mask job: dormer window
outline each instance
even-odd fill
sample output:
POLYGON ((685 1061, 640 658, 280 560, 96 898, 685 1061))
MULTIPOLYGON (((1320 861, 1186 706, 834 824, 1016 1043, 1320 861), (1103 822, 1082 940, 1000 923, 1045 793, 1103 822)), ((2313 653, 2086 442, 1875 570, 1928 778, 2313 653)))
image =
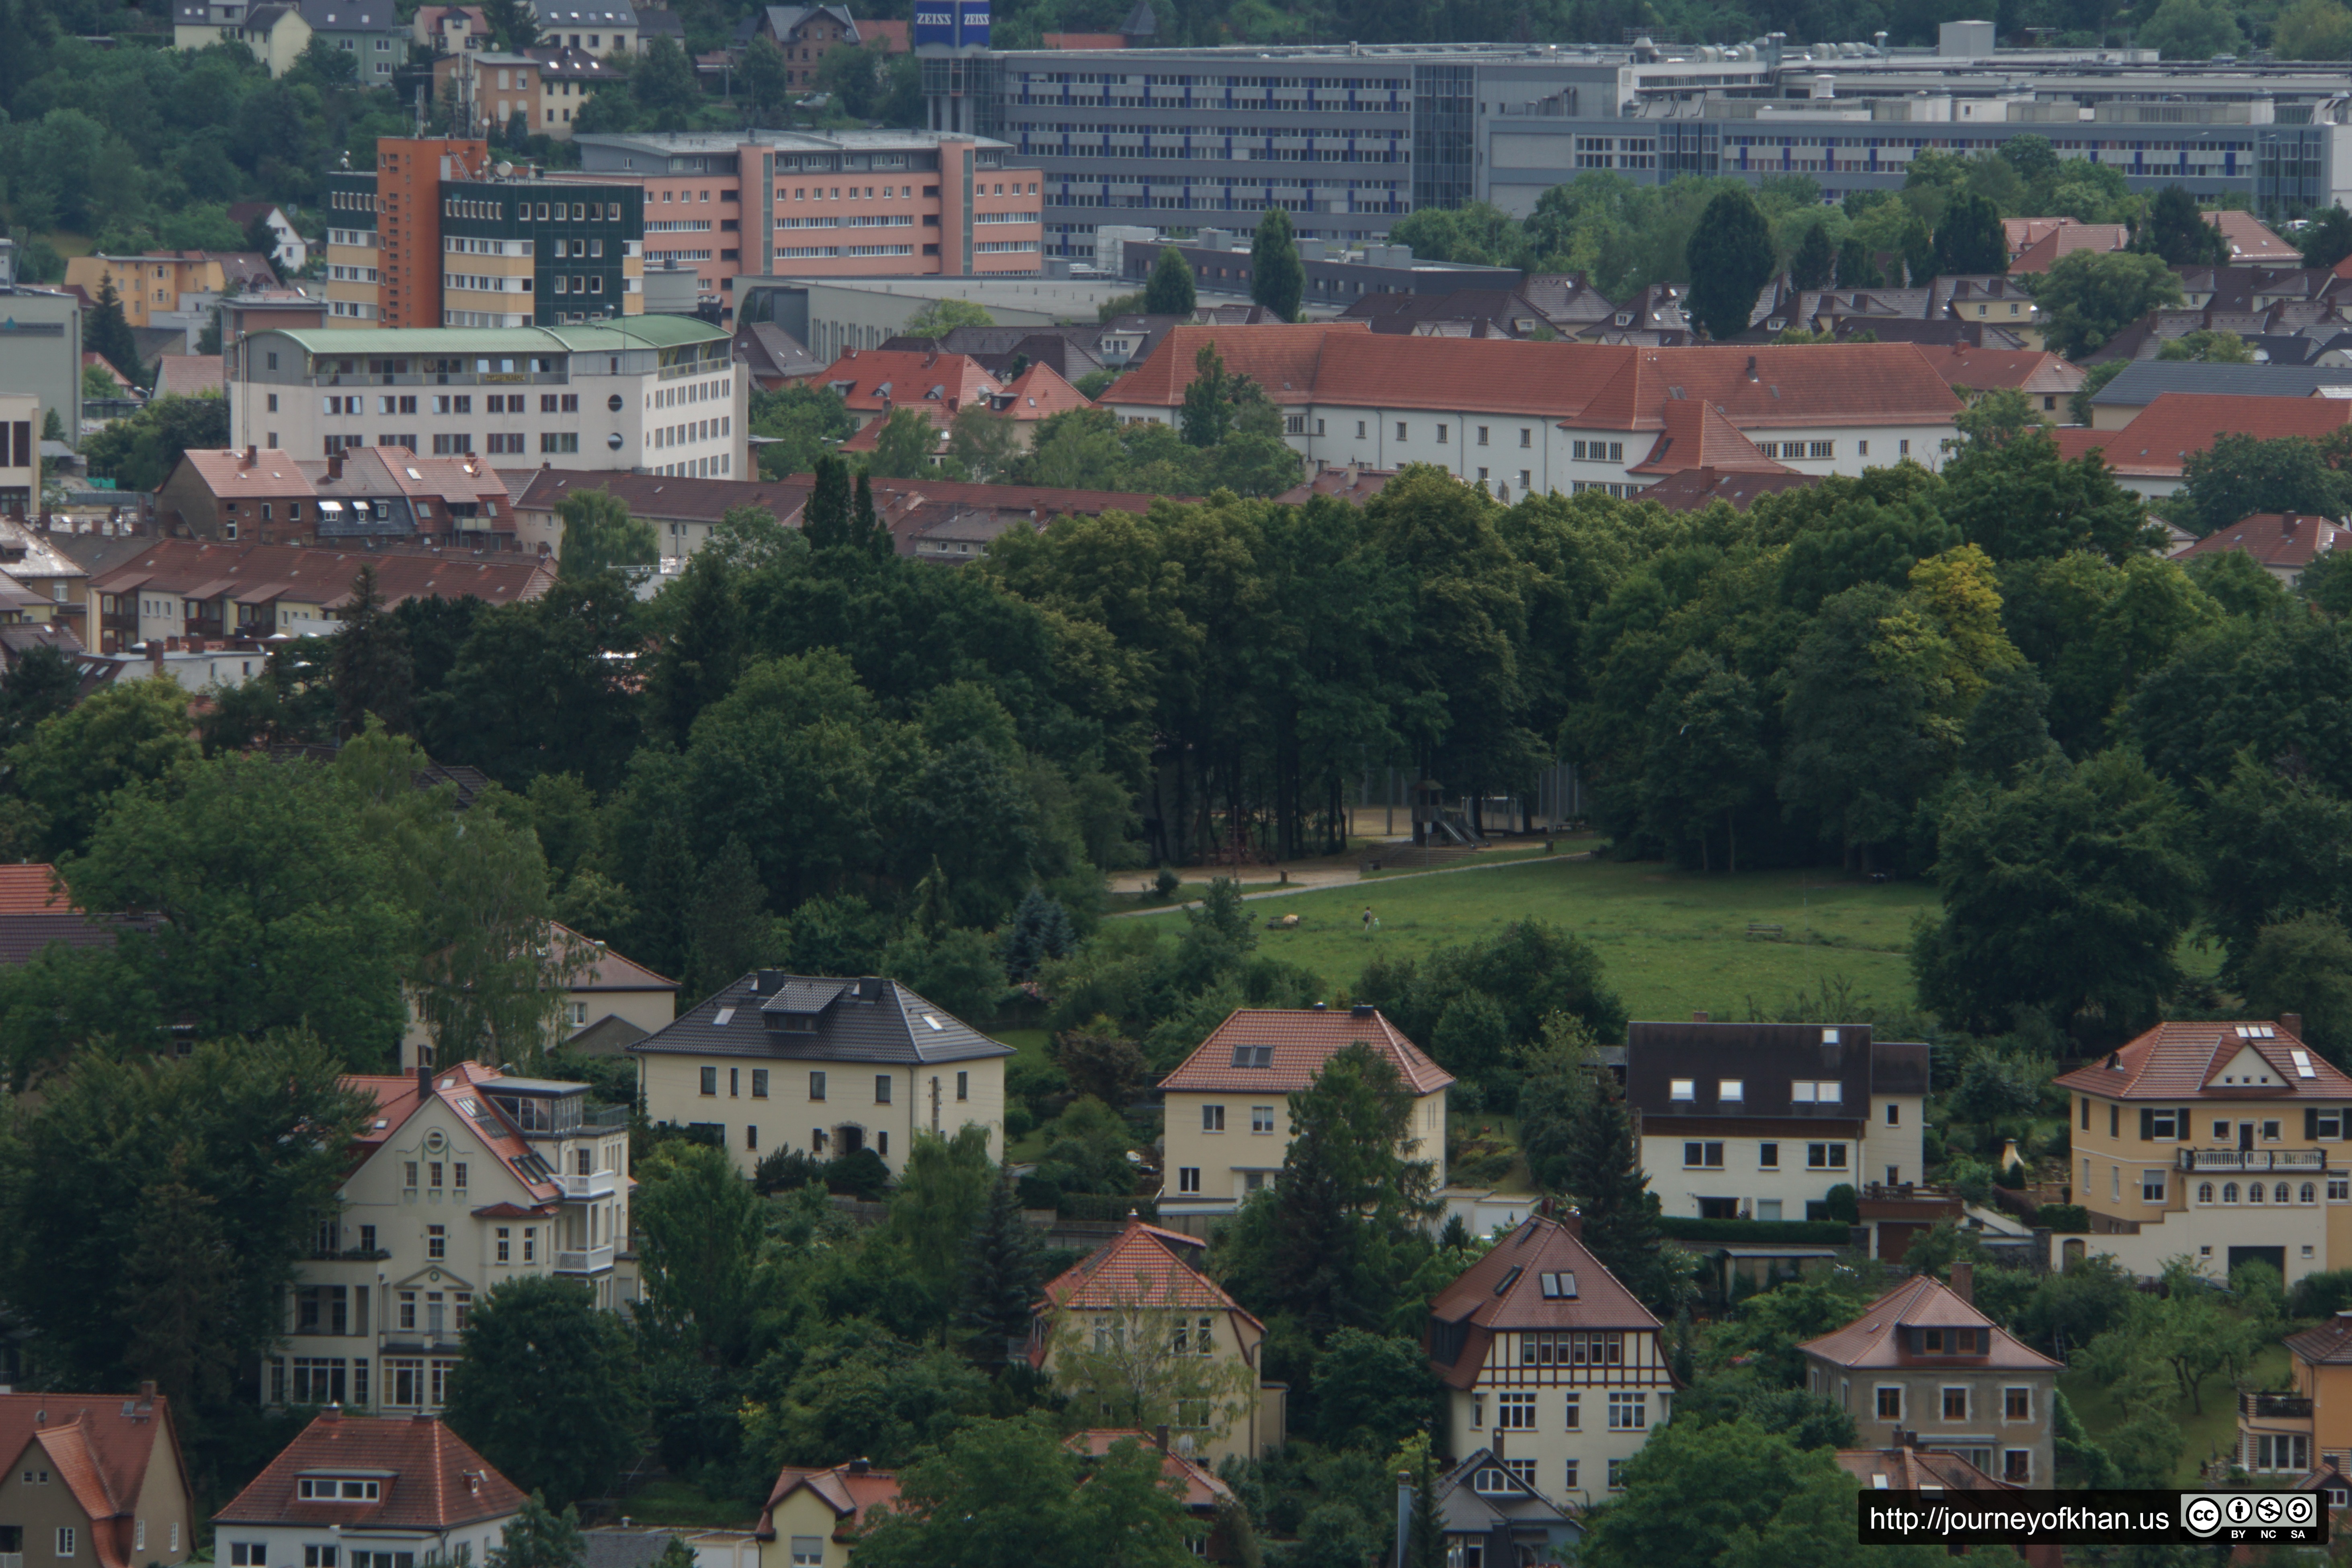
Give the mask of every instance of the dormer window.
POLYGON ((380 1481, 376 1479, 308 1476, 298 1478, 298 1498, 303 1500, 366 1501, 380 1501, 380 1481))
POLYGON ((1503 1495, 1512 1493, 1516 1489, 1513 1479, 1508 1473, 1497 1466, 1488 1466, 1477 1470, 1473 1479, 1473 1491, 1482 1495, 1503 1495))

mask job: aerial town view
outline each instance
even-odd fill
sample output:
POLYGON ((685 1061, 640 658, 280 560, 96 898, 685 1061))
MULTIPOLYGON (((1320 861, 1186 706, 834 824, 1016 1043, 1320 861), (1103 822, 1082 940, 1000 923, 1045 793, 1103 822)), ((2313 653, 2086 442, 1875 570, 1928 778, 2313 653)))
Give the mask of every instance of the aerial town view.
POLYGON ((2352 2, 2017 0, 1955 17, 1908 0, 0 0, 0 1568, 2315 1568, 2352 1563, 2352 2))

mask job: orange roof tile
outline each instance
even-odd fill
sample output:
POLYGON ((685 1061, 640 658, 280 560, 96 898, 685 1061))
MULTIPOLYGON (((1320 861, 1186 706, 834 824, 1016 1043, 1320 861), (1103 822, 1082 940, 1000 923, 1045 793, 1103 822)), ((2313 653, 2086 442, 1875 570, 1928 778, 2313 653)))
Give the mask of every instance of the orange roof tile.
POLYGON ((373 1417, 346 1415, 331 1408, 319 1415, 214 1518, 216 1523, 378 1529, 445 1529, 515 1515, 523 1506, 524 1497, 511 1483, 437 1419, 430 1416, 373 1417), (302 1500, 296 1482, 305 1472, 353 1469, 391 1471, 375 1502, 302 1500))
POLYGON ((1060 413, 1093 405, 1077 389, 1051 366, 1041 362, 1032 364, 1005 387, 997 401, 999 412, 1021 422, 1040 420, 1060 413))
POLYGON ((1644 460, 1628 470, 1632 473, 1666 475, 1702 468, 1725 472, 1793 474, 1794 470, 1763 455, 1713 404, 1685 399, 1669 401, 1664 409, 1665 426, 1644 460))
POLYGON ((2352 1312, 2339 1312, 2311 1329, 2286 1337, 2284 1342, 2298 1359, 2313 1363, 2343 1364, 2352 1363, 2352 1312))
POLYGON ((58 879, 53 866, 37 863, 0 865, 0 914, 30 914, 76 910, 76 907, 58 879))
POLYGON ((1731 424, 1741 428, 1952 421, 1962 402, 1913 343, 1800 345, 1712 345, 1617 350, 1626 361, 1574 416, 1578 428, 1663 429, 1665 408, 1673 401, 1697 400, 1713 404, 1731 424))
POLYGON ((1083 1310, 1133 1306, 1234 1311, 1257 1322, 1212 1280, 1199 1272, 1164 1238, 1168 1234, 1134 1218, 1108 1244, 1045 1286, 1045 1306, 1083 1310))
POLYGON ((2322 516, 2287 513, 2258 513, 2250 515, 2173 552, 2170 559, 2188 560, 2235 551, 2248 554, 2267 567, 2303 567, 2352 541, 2352 531, 2322 516))
MULTIPOLYGON (((1161 1451, 1162 1479, 1182 1489, 1184 1507, 1194 1512, 1211 1512, 1234 1498, 1231 1489, 1203 1464, 1176 1453, 1161 1451)), ((1137 1429, 1086 1429, 1067 1439, 1066 1447, 1090 1458, 1102 1458, 1121 1442, 1134 1442, 1146 1448, 1155 1447, 1154 1436, 1137 1429)))
POLYGON ((2301 252, 2249 212, 2221 209, 2207 216, 2220 230, 2230 247, 2232 265, 2256 265, 2269 262, 2290 267, 2301 267, 2301 252))
POLYGON ((1981 349, 1961 344, 1919 345, 1929 363, 1949 384, 1976 391, 2009 388, 2038 394, 2070 394, 2082 386, 2085 373, 2057 354, 2040 351, 1981 349))
MULTIPOLYGON (((114 593, 142 585, 190 598, 210 596, 239 585, 277 585, 282 596, 304 599, 332 607, 348 601, 352 584, 362 564, 373 564, 383 602, 387 609, 413 598, 474 596, 492 605, 538 599, 555 580, 551 564, 532 558, 480 556, 467 552, 348 552, 313 547, 161 539, 90 582, 95 592, 114 593)), ((245 593, 239 602, 259 602, 245 593)))
POLYGON ((1528 1330, 1572 1329, 1656 1331, 1660 1321, 1631 1294, 1564 1223, 1538 1215, 1528 1220, 1462 1273, 1433 1300, 1429 1314, 1435 1322, 1468 1325, 1472 1332, 1453 1364, 1433 1362, 1433 1370, 1452 1386, 1468 1387, 1484 1367, 1486 1344, 1494 1333, 1528 1330))
POLYGON ((1286 1093, 1308 1088, 1333 1055, 1353 1044, 1367 1043, 1385 1057, 1414 1095, 1431 1094, 1455 1081, 1375 1009, 1367 1007, 1361 1010, 1299 1009, 1236 1009, 1160 1085, 1163 1090, 1286 1093), (1245 1047, 1264 1047, 1265 1066, 1235 1066, 1237 1056, 1245 1047))
POLYGON ((1002 391, 1001 384, 968 355, 914 351, 848 349, 826 369, 808 380, 840 390, 847 408, 856 413, 886 414, 897 408, 933 406, 951 413, 1002 391))
POLYGON ((2104 449, 2105 462, 2120 475, 2176 479, 2183 473, 2186 458, 2208 449, 2219 435, 2238 434, 2270 439, 2289 436, 2319 438, 2352 423, 2352 400, 2314 397, 2249 396, 2207 394, 2162 393, 2120 430, 2062 429, 2056 433, 2062 455, 2071 459, 2093 449, 2104 449))
POLYGON ((2130 231, 2123 225, 2067 224, 2053 229, 2027 247, 2013 259, 2008 271, 2012 275, 2045 273, 2061 257, 2080 250, 2112 252, 2124 250, 2130 241, 2130 231))
POLYGON ((2171 1100, 2247 1097, 2273 1099, 2283 1093, 2315 1100, 2352 1099, 2352 1079, 2284 1026, 2265 1020, 2162 1022, 2099 1061, 2060 1076, 2054 1081, 2062 1087, 2106 1100, 2171 1100), (2257 1082, 2233 1082, 2244 1075, 2231 1065, 2247 1052, 2257 1082))
POLYGON ((2004 1491, 2023 1489, 2016 1484, 1995 1479, 1956 1452, 1907 1447, 1887 1449, 1838 1449, 1835 1462, 1861 1483, 1864 1489, 2004 1491))
POLYGON ((2077 224, 2081 221, 2069 216, 2009 218, 2002 220, 2006 244, 2010 254, 2012 258, 2057 229, 2077 224))
MULTIPOLYGON (((505 1076, 497 1068, 468 1060, 434 1070, 432 1097, 450 1105, 488 1152, 501 1162, 536 1201, 551 1204, 561 1199, 561 1186, 535 1172, 544 1171, 528 1144, 484 1092, 505 1076)), ((347 1075, 341 1085, 370 1095, 376 1101, 376 1113, 355 1141, 361 1162, 392 1139, 424 1103, 415 1073, 398 1075, 347 1075)))
POLYGON ((182 459, 197 472, 214 496, 224 499, 311 496, 315 487, 290 453, 278 448, 257 448, 249 462, 244 450, 187 448, 182 459))
MULTIPOLYGON (((0 1394, 0 1466, 12 1465, 36 1445, 47 1456, 48 1465, 90 1521, 93 1552, 102 1568, 131 1568, 133 1541, 128 1527, 106 1528, 109 1521, 126 1520, 136 1512, 161 1435, 175 1465, 181 1463, 175 1426, 167 1398, 153 1394, 150 1384, 137 1396, 51 1392, 0 1394)), ((179 1478, 184 1492, 188 1489, 184 1464, 179 1478)))
POLYGON ((2063 1364, 2019 1342, 1946 1285, 1926 1275, 1908 1279, 1878 1299, 1845 1327, 1800 1346, 1801 1350, 1843 1367, 1885 1367, 1905 1364, 1906 1352, 1896 1331, 1907 1327, 1978 1327, 1990 1330, 1990 1352, 1982 1361, 1969 1357, 1965 1364, 1980 1364, 2001 1370, 2063 1370, 2063 1364))
POLYGON ((1213 344, 1229 375, 1249 374, 1276 404, 1306 402, 1316 381, 1316 363, 1326 342, 1343 337, 1371 338, 1368 321, 1294 325, 1215 326, 1180 325, 1168 331, 1146 360, 1108 388, 1097 401, 1106 405, 1177 407, 1195 374, 1195 360, 1202 347, 1213 344))
POLYGON ((847 1539, 865 1522, 868 1510, 897 1500, 901 1491, 896 1473, 869 1468, 862 1460, 822 1469, 784 1466, 771 1490, 754 1531, 755 1540, 774 1541, 773 1511, 795 1492, 806 1489, 825 1503, 836 1515, 836 1539, 847 1539))

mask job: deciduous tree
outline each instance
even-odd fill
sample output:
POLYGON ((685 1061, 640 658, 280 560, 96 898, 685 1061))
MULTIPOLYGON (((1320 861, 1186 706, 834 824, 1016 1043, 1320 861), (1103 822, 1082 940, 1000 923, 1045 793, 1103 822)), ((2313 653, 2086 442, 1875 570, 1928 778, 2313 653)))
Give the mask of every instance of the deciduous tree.
POLYGON ((1150 313, 1190 317, 1195 308, 1196 293, 1192 269, 1175 246, 1163 247, 1154 266, 1146 289, 1144 309, 1150 313))
POLYGON ((1775 270, 1776 259, 1768 223, 1745 188, 1722 191, 1710 201, 1690 238, 1686 258, 1691 281, 1687 310, 1711 338, 1726 342, 1747 330, 1760 290, 1775 270))
MULTIPOLYGON (((448 1377, 444 1417, 454 1431, 519 1487, 566 1502, 606 1494, 620 1468, 636 1455, 646 1410, 635 1348, 622 1319, 598 1307, 588 1284, 549 1275, 503 1280, 476 1301, 466 1330, 463 1354, 448 1377)), ((490 1553, 518 1568, 541 1568, 578 1559, 576 1519, 568 1508, 563 1519, 535 1519, 529 1510, 509 1526, 504 1546, 490 1553)))
POLYGON ((1286 322, 1297 319, 1305 289, 1304 268, 1297 250, 1293 226, 1286 212, 1268 203, 1254 231, 1251 250, 1251 291, 1253 300, 1286 322))

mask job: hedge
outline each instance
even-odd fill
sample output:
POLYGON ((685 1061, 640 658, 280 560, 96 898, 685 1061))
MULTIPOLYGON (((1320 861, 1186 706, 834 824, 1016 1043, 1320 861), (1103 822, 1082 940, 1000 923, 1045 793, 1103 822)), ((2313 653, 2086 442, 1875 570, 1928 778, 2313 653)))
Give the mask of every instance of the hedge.
POLYGON ((1834 1222, 1729 1220, 1661 1216, 1656 1223, 1661 1233, 1670 1240, 1838 1246, 1843 1247, 1852 1244, 1851 1226, 1834 1222))

